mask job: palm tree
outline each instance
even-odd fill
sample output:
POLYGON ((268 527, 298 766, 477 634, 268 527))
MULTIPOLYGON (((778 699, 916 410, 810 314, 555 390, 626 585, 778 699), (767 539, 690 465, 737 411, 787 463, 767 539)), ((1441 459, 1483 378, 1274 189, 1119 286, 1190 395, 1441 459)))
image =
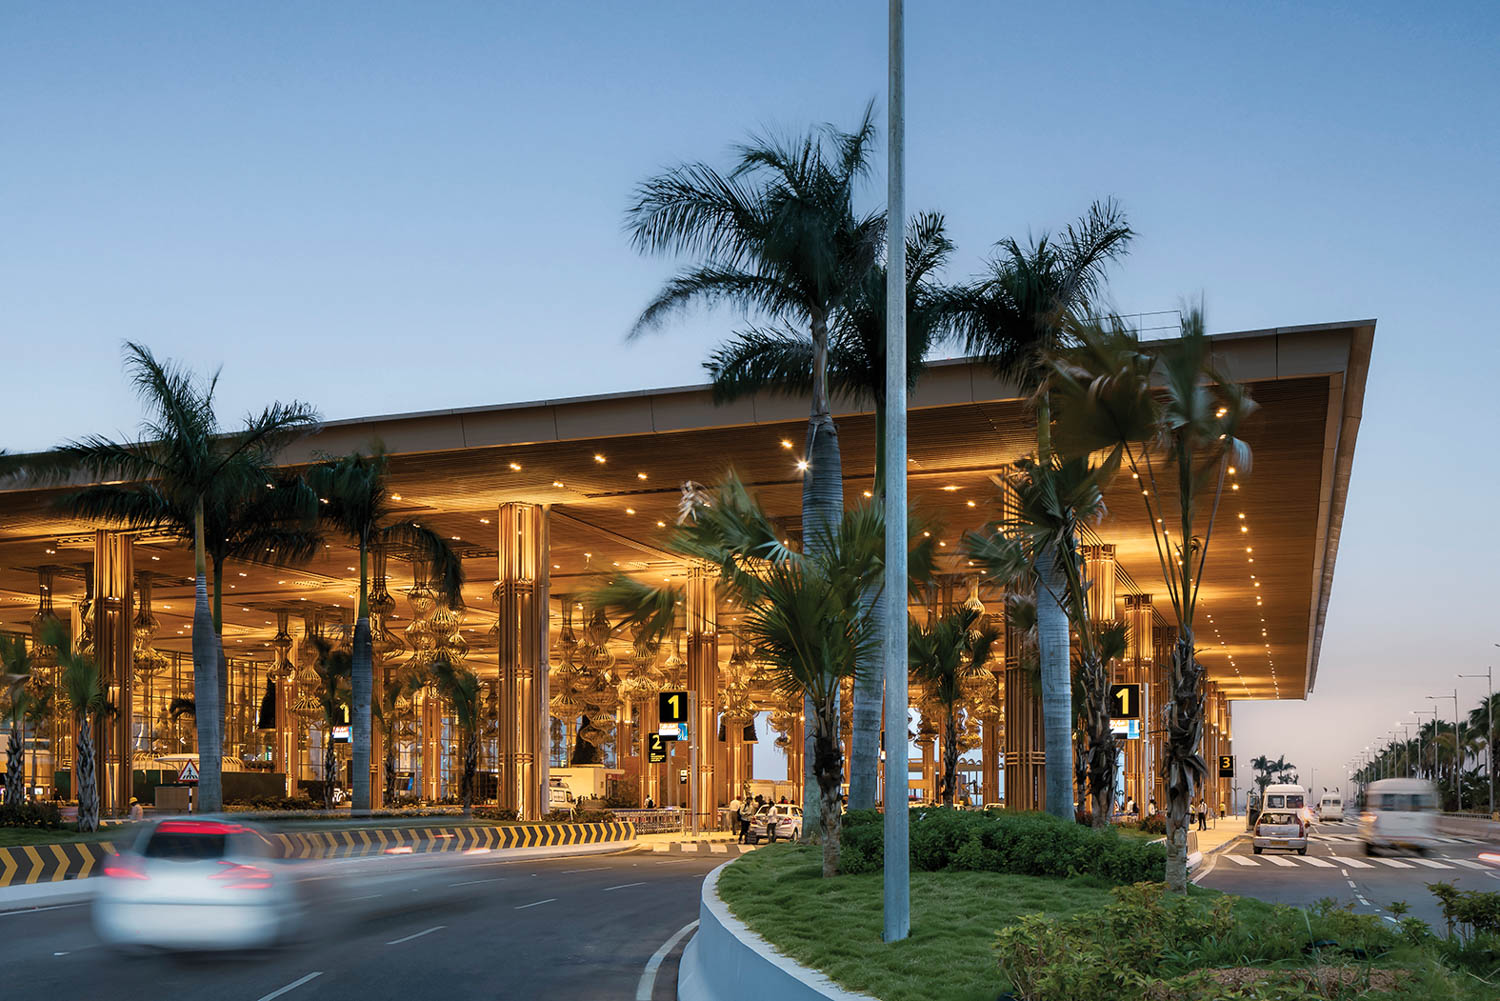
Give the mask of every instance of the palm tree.
POLYGON ((1281 777, 1295 770, 1296 766, 1286 760, 1284 755, 1274 760, 1265 755, 1261 755, 1252 759, 1250 763, 1254 777, 1253 781, 1257 788, 1259 801, 1264 803, 1264 794, 1266 787, 1274 782, 1279 781, 1281 777))
POLYGON ((1108 449, 1117 462, 1122 455, 1139 482, 1161 569, 1179 628, 1170 663, 1163 770, 1167 799, 1168 856, 1165 880, 1174 891, 1186 892, 1186 823, 1192 787, 1206 778, 1207 768, 1199 753, 1203 727, 1203 669, 1195 657, 1194 618, 1215 521, 1229 468, 1248 473, 1251 449, 1237 434, 1255 407, 1246 390, 1216 370, 1200 305, 1184 312, 1179 339, 1144 347, 1135 332, 1118 321, 1081 323, 1075 329, 1081 347, 1050 359, 1052 391, 1060 403, 1058 436, 1079 450, 1108 449), (1159 371, 1163 385, 1158 391, 1151 383, 1159 371), (1205 524, 1198 521, 1205 507, 1210 510, 1205 524))
MULTIPOLYGON (((970 287, 956 291, 951 308, 968 350, 1033 398, 1036 407, 1038 459, 1045 464, 1051 456, 1051 400, 1046 388, 1048 356, 1070 343, 1069 325, 1090 311, 1101 293, 1107 266, 1125 254, 1133 234, 1117 204, 1109 200, 1092 203, 1087 213, 1055 239, 1046 232, 1022 245, 1012 237, 1001 240, 986 275, 970 287)), ((1044 559, 1037 568, 1047 599, 1038 601, 1038 629, 1046 768, 1046 811, 1061 817, 1073 816, 1070 737, 1074 715, 1070 703, 1068 624, 1065 609, 1050 597, 1062 593, 1064 583, 1052 559, 1044 559)))
MULTIPOLYGON (((1120 465, 1118 455, 1094 465, 1086 454, 1066 458, 1054 449, 1045 460, 1021 459, 1005 481, 1016 502, 1012 518, 991 524, 980 532, 965 533, 964 552, 991 577, 1010 587, 1029 579, 1035 586, 1039 641, 1044 623, 1041 609, 1054 606, 1063 610, 1061 645, 1066 653, 1070 648, 1068 621, 1076 625, 1080 687, 1087 701, 1084 710, 1090 744, 1089 769, 1094 796, 1093 823, 1100 828, 1108 824, 1114 781, 1115 744, 1110 725, 1108 698, 1110 660, 1124 652, 1121 632, 1091 620, 1087 595, 1090 585, 1077 541, 1080 525, 1096 524, 1107 514, 1102 492, 1120 465)), ((1072 710, 1071 672, 1061 695, 1072 710)), ((1046 661, 1042 659, 1043 693, 1047 692, 1046 661)), ((1065 773, 1063 782, 1071 796, 1072 774, 1065 773)), ((1049 813, 1052 779, 1048 760, 1049 813)), ((1071 815, 1074 802, 1070 799, 1066 804, 1071 815)))
POLYGON ((99 670, 92 658, 78 652, 73 646, 66 629, 61 622, 53 620, 44 627, 44 643, 57 651, 61 690, 72 714, 76 740, 76 770, 78 777, 78 831, 91 832, 99 828, 99 800, 94 739, 94 722, 99 714, 109 709, 99 670))
POLYGON ((403 697, 409 699, 422 686, 422 679, 413 671, 401 671, 395 673, 380 687, 372 701, 372 727, 378 727, 381 734, 383 751, 382 774, 384 791, 383 802, 389 804, 395 800, 395 793, 397 754, 396 739, 400 718, 398 703, 403 697))
POLYGON ((460 787, 464 817, 472 816, 473 804, 478 769, 479 727, 482 717, 482 698, 479 680, 475 674, 466 668, 452 664, 445 656, 435 659, 431 667, 431 677, 439 693, 453 711, 458 728, 464 758, 460 787))
POLYGON ((349 537, 359 550, 359 593, 353 642, 352 721, 353 774, 352 805, 356 812, 370 809, 371 726, 373 686, 373 655, 369 599, 369 558, 373 548, 405 547, 435 575, 439 594, 451 601, 460 597, 463 580, 463 563, 445 538, 422 524, 393 512, 390 492, 387 487, 388 457, 379 445, 367 456, 357 452, 321 462, 304 473, 307 483, 323 503, 325 518, 349 537))
POLYGON ((909 629, 909 654, 914 678, 928 686, 936 703, 943 708, 943 767, 940 790, 943 805, 951 807, 954 803, 959 752, 957 705, 967 694, 966 683, 988 673, 987 661, 1001 633, 984 620, 983 613, 975 608, 961 605, 924 627, 912 622, 909 629))
MULTIPOLYGON (((827 352, 828 391, 852 401, 873 403, 877 438, 874 469, 874 501, 878 506, 884 494, 886 268, 876 263, 857 284, 835 316, 827 352)), ((809 334, 784 326, 743 330, 713 352, 705 366, 712 377, 715 400, 725 402, 766 390, 796 397, 812 391, 815 345, 809 334)), ((946 333, 949 298, 935 286, 935 276, 953 250, 939 213, 917 215, 909 225, 906 248, 907 342, 907 389, 913 388, 926 366, 926 355, 946 333)), ((849 806, 855 809, 874 808, 877 788, 884 675, 877 658, 859 666, 853 685, 851 771, 849 779, 849 806)), ((872 603, 876 632, 881 633, 884 612, 876 594, 864 598, 872 603)))
POLYGON ((169 530, 194 546, 196 576, 192 644, 198 741, 201 809, 208 813, 221 809, 222 722, 227 674, 221 681, 223 657, 219 608, 223 560, 240 553, 270 563, 296 556, 284 531, 296 505, 276 493, 272 464, 278 450, 316 424, 317 413, 304 403, 274 403, 231 432, 221 429, 213 404, 218 374, 202 380, 178 365, 157 360, 145 346, 127 342, 124 365, 147 410, 140 443, 120 443, 98 435, 68 443, 30 464, 41 475, 63 476, 78 470, 106 483, 69 494, 60 504, 75 516, 169 530), (212 607, 207 584, 207 556, 211 546, 215 552, 215 587, 212 607))
MULTIPOLYGON (((809 332, 811 405, 803 468, 802 530, 810 543, 835 535, 843 510, 843 479, 837 434, 830 411, 829 331, 837 313, 874 268, 883 242, 885 225, 882 213, 858 214, 853 203, 855 188, 869 174, 875 129, 872 103, 852 133, 827 125, 794 141, 756 135, 736 149, 737 163, 727 175, 705 163, 684 164, 647 180, 638 188, 636 203, 627 211, 627 228, 634 246, 643 253, 690 255, 696 262, 669 280, 638 318, 633 337, 689 306, 727 304, 809 332)), ((819 807, 808 782, 803 815, 812 827, 819 807)))
POLYGON ((1468 725, 1470 732, 1477 735, 1475 754, 1483 753, 1487 780, 1486 785, 1489 796, 1489 802, 1493 803, 1495 782, 1495 745, 1500 739, 1500 693, 1491 693, 1472 709, 1468 717, 1468 725))
POLYGON ((332 638, 320 632, 312 632, 307 637, 314 649, 313 669, 319 680, 317 699, 322 713, 325 729, 323 779, 324 809, 332 809, 337 763, 334 740, 334 727, 345 724, 350 692, 350 679, 352 660, 350 650, 336 644, 332 638))
POLYGON ((6 805, 18 803, 26 796, 24 749, 26 723, 34 698, 27 686, 31 678, 32 666, 31 655, 23 637, 0 633, 0 679, 4 686, 5 704, 5 717, 9 727, 7 747, 6 805))

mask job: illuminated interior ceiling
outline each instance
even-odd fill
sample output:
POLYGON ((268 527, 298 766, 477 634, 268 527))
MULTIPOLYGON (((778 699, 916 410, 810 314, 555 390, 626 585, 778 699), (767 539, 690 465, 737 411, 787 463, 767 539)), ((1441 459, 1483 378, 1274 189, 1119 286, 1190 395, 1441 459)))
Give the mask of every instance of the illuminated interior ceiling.
MULTIPOLYGON (((392 456, 390 486, 401 511, 449 536, 466 559, 466 628, 477 641, 469 659, 481 672, 495 661, 481 639, 493 623, 496 505, 516 499, 552 505, 550 574, 553 597, 587 588, 597 573, 621 569, 649 581, 680 580, 686 569, 661 547, 686 480, 711 483, 733 468, 791 534, 798 533, 806 402, 767 395, 716 407, 705 387, 333 422, 283 456, 291 464, 383 443, 392 456)), ((1244 433, 1254 452, 1253 467, 1230 477, 1217 515, 1200 603, 1199 657, 1230 699, 1303 698, 1312 690, 1374 330, 1374 320, 1217 335, 1221 363, 1233 377, 1249 383, 1260 408, 1244 433)), ((962 533, 997 517, 995 473, 1034 447, 1034 420, 1014 392, 973 363, 959 361, 934 364, 912 396, 909 421, 910 491, 914 503, 938 524, 943 570, 962 574, 968 569, 957 548, 962 533)), ((14 485, 0 493, 0 629, 27 629, 36 601, 38 567, 55 566, 54 599, 61 607, 80 598, 92 548, 91 526, 58 518, 50 509, 51 494, 14 485)), ((231 657, 267 657, 277 609, 354 605, 357 555, 344 540, 332 537, 318 558, 294 569, 239 562, 226 569, 224 597, 226 653, 231 657)), ((1170 623, 1172 618, 1138 485, 1126 470, 1107 493, 1109 515, 1095 533, 1117 547, 1119 564, 1170 623)), ((191 553, 171 540, 146 535, 136 542, 136 569, 154 573, 160 650, 188 652, 192 604, 191 553)), ((847 505, 861 503, 871 486, 875 441, 874 415, 852 407, 837 415, 847 505)), ((406 564, 391 560, 397 633, 410 613, 400 593, 411 581, 406 564)))

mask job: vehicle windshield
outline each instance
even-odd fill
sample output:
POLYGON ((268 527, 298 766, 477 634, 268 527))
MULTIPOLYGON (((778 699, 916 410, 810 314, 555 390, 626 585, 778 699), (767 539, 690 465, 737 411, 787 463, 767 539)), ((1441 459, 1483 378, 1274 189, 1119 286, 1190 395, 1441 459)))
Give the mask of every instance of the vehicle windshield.
POLYGON ((1433 808, 1430 799, 1426 794, 1418 793, 1383 793, 1376 797, 1375 809, 1380 810, 1399 812, 1419 812, 1433 808))
POLYGON ((160 824, 150 835, 141 854, 147 858, 177 861, 196 861, 221 859, 227 854, 231 843, 231 836, 237 829, 230 826, 195 822, 171 823, 160 824))
POLYGON ((1269 794, 1267 798, 1267 807, 1274 809, 1298 809, 1305 806, 1305 797, 1300 794, 1269 794))

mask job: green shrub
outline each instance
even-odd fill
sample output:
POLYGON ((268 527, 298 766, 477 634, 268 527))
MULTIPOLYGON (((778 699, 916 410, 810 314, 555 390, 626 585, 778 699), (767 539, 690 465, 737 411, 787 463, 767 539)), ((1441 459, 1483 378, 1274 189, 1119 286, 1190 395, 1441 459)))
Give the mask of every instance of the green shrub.
POLYGON ((19 802, 0 804, 0 827, 9 827, 43 829, 61 829, 64 825, 59 807, 51 801, 26 800, 19 802))
MULTIPOLYGON (((1159 879, 1165 867, 1165 847, 1121 837, 1113 830, 1098 831, 1042 814, 924 808, 911 812, 909 832, 910 864, 915 871, 954 869, 1045 876, 1091 875, 1116 884, 1159 879)), ((841 869, 845 873, 877 872, 883 859, 883 817, 876 811, 852 811, 844 816, 841 869)))
POLYGON ((601 823, 613 821, 615 816, 611 810, 579 809, 572 811, 556 809, 547 813, 542 819, 547 822, 562 823, 570 822, 581 823, 601 823))
POLYGON ((502 822, 516 822, 519 816, 517 810, 491 807, 474 807, 473 814, 474 818, 502 822))
POLYGON ((227 811, 293 811, 322 809, 321 801, 316 802, 307 796, 288 797, 284 796, 255 796, 235 798, 225 801, 224 805, 227 811))
MULTIPOLYGON (((1172 895, 1159 883, 1115 887, 1112 901, 1099 912, 1062 919, 1041 915, 1028 915, 997 933, 997 957, 1003 973, 1025 1001, 1114 1001, 1124 997, 1185 1001, 1218 1001, 1222 998, 1267 999, 1359 996, 1375 984, 1372 961, 1404 946, 1401 933, 1373 915, 1360 915, 1326 900, 1307 911, 1215 894, 1172 895), (1244 978, 1235 969, 1273 966, 1244 978)), ((1414 953, 1409 949, 1393 965, 1410 971, 1427 964, 1435 966, 1438 978, 1445 975, 1430 953, 1414 953)), ((1381 972, 1381 976, 1417 985, 1413 974, 1381 972)))

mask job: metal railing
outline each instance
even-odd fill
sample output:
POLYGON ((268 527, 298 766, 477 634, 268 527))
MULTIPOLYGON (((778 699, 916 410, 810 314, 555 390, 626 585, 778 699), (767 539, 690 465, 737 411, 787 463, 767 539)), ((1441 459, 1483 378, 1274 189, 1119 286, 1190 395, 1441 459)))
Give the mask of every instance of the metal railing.
POLYGON ((679 808, 657 808, 653 809, 611 809, 616 820, 632 822, 635 826, 637 833, 681 833, 686 830, 687 812, 679 808))

